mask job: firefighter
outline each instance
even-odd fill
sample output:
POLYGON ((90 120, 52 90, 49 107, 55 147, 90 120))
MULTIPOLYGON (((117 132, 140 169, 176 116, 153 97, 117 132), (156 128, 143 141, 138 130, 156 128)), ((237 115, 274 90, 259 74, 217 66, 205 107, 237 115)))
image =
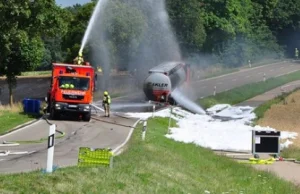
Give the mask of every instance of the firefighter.
POLYGON ((62 85, 61 84, 60 88, 67 89, 72 88, 70 89, 74 89, 74 85, 73 84, 69 84, 66 83, 62 85))
POLYGON ((97 70, 99 73, 102 73, 102 69, 100 65, 99 67, 98 65, 97 70))
POLYGON ((105 116, 108 117, 110 116, 110 109, 111 99, 107 91, 105 91, 104 94, 103 98, 103 102, 102 102, 105 112, 105 116))
POLYGON ((84 61, 83 56, 82 58, 82 54, 80 51, 79 54, 74 60, 74 64, 81 65, 83 65, 84 61))
POLYGON ((69 87, 70 89, 74 89, 74 85, 72 84, 70 84, 69 87))

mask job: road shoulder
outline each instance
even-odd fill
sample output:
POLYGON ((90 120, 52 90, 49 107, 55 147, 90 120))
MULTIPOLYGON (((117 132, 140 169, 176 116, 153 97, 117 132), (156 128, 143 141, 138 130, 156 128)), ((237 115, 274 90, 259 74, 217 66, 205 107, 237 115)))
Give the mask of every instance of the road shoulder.
MULTIPOLYGON (((277 161, 272 164, 264 165, 266 164, 260 165, 251 165, 256 169, 265 171, 273 173, 282 178, 285 180, 290 181, 297 185, 300 185, 300 164, 295 163, 293 162, 281 161, 277 161)), ((270 100, 271 100, 280 95, 284 92, 290 92, 294 90, 295 89, 300 87, 300 80, 296 81, 294 81, 273 89, 260 95, 254 97, 241 103, 234 105, 237 106, 248 106, 257 107, 262 104, 270 100)), ((245 155, 241 154, 242 156, 241 158, 238 154, 230 154, 229 158, 230 157, 235 158, 240 157, 240 158, 245 159, 247 159, 254 156, 245 155)), ((220 153, 222 154, 226 154, 227 153, 220 153)))

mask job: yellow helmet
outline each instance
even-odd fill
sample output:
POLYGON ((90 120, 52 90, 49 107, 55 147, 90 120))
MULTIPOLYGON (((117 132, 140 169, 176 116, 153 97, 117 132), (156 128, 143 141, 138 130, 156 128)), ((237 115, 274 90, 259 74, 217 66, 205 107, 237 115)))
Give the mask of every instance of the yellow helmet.
POLYGON ((104 95, 108 95, 108 92, 106 91, 104 91, 104 95))

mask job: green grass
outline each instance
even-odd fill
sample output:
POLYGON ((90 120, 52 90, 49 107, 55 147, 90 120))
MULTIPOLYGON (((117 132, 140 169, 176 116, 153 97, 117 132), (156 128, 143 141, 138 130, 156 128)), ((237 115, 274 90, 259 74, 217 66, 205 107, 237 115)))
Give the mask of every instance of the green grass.
POLYGON ((277 103, 283 102, 284 99, 289 95, 297 90, 297 89, 294 90, 290 92, 286 93, 285 93, 276 97, 276 98, 270 100, 262 104, 255 109, 254 112, 256 114, 257 118, 256 118, 254 123, 256 123, 258 120, 263 118, 266 111, 270 109, 272 105, 279 104, 277 103))
POLYGON ((23 113, 23 108, 21 103, 17 103, 19 104, 14 104, 11 106, 8 105, 4 106, 0 106, 0 135, 2 135, 8 132, 14 128, 20 125, 33 120, 37 118, 42 115, 32 115, 23 113))
MULTIPOLYGON (((257 118, 254 120, 253 125, 257 125, 255 124, 261 119, 263 119, 265 112, 269 110, 270 109, 272 105, 278 104, 282 102, 291 94, 299 90, 299 89, 296 88, 290 92, 285 93, 271 100, 270 100, 259 106, 254 110, 255 115, 256 113, 257 118)), ((300 161, 300 148, 297 147, 292 145, 287 148, 283 149, 280 154, 282 157, 286 158, 290 158, 295 159, 300 161)))
POLYGON ((37 118, 36 116, 29 115, 18 112, 2 111, 0 111, 0 135, 2 135, 8 132, 12 129, 20 125, 33 120, 37 118))
POLYGON ((230 104, 237 104, 268 91, 275 88, 290 82, 295 81, 300 79, 300 71, 298 71, 293 73, 275 78, 271 78, 265 81, 264 83, 263 81, 249 84, 238 87, 228 91, 222 92, 215 95, 217 96, 209 96, 205 98, 201 99, 198 100, 202 107, 207 108, 208 108, 217 104, 223 103, 230 104))
POLYGON ((22 71, 21 76, 34 76, 47 75, 51 75, 51 71, 32 71, 28 72, 23 72, 22 71))
MULTIPOLYGON (((265 65, 273 63, 281 62, 285 60, 289 60, 288 58, 284 58, 282 59, 268 59, 262 60, 258 62, 251 64, 252 67, 256 67, 265 65)), ((248 65, 245 66, 248 67, 248 65)))
POLYGON ((286 193, 293 194, 300 193, 300 188, 288 182, 282 180, 266 172, 256 170, 246 164, 241 164, 226 157, 215 155, 212 151, 190 144, 178 143, 163 136, 167 133, 168 118, 156 118, 148 120, 148 129, 145 142, 141 141, 141 131, 142 125, 138 125, 128 145, 128 149, 121 155, 114 158, 114 168, 110 169, 106 167, 88 168, 69 167, 64 169, 59 169, 52 174, 47 175, 40 172, 36 172, 10 175, 0 175, 0 193, 49 193, 53 194, 58 193, 68 193, 72 194, 81 193, 129 193, 133 194, 152 193, 205 193, 205 191, 210 191, 210 193, 220 193, 225 192, 255 194, 262 193, 266 194, 271 193, 286 193))
POLYGON ((291 159, 295 159, 299 161, 300 161, 300 148, 292 145, 293 146, 289 146, 289 147, 282 150, 281 152, 281 156, 284 158, 291 159))

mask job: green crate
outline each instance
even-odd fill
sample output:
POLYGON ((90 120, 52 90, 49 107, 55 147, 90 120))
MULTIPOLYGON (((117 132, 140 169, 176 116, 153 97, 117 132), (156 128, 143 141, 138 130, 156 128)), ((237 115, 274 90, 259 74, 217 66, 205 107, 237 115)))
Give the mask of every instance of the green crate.
POLYGON ((95 167, 103 165, 112 167, 113 159, 113 154, 111 150, 112 149, 106 149, 100 148, 94 149, 86 147, 80 147, 79 149, 78 162, 78 166, 81 167, 95 167))

